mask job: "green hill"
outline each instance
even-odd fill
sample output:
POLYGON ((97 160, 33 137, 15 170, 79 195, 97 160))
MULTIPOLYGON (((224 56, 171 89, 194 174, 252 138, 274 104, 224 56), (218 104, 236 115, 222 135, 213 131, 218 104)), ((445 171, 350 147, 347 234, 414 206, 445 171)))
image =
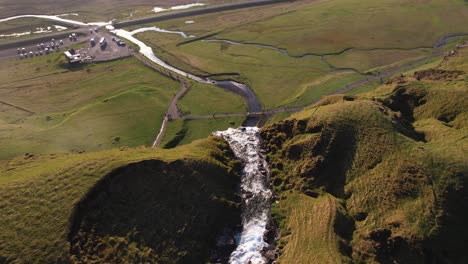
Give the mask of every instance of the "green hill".
POLYGON ((274 188, 280 198, 274 205, 274 215, 280 226, 282 236, 278 244, 281 254, 278 263, 375 263, 467 263, 468 257, 465 250, 468 246, 468 232, 465 225, 468 219, 467 208, 468 194, 466 190, 468 166, 466 156, 468 147, 467 106, 468 49, 457 49, 456 55, 446 58, 437 68, 419 71, 410 77, 399 76, 372 92, 357 96, 347 96, 339 95, 327 97, 312 107, 287 119, 264 128, 262 134, 267 147, 272 168, 274 188))
POLYGON ((73 262, 80 263, 153 262, 202 263, 208 259, 210 249, 214 249, 215 237, 225 226, 240 224, 237 190, 238 182, 238 163, 232 159, 233 155, 227 144, 218 138, 210 138, 171 150, 153 150, 148 148, 115 150, 82 154, 35 156, 30 155, 0 162, 0 263, 62 263, 73 262))

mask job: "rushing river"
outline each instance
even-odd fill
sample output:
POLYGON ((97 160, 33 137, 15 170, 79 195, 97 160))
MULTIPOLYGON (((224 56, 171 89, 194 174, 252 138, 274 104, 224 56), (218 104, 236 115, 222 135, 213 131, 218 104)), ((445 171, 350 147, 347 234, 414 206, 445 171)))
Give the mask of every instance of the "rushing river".
POLYGON ((225 131, 213 132, 214 135, 223 137, 229 144, 234 153, 242 162, 244 166, 242 173, 241 185, 242 203, 242 228, 243 228, 237 248, 233 251, 229 259, 229 263, 236 264, 244 264, 248 263, 257 264, 261 264, 266 263, 266 259, 262 255, 262 250, 268 246, 264 239, 264 235, 266 231, 270 213, 270 208, 272 193, 269 187, 269 169, 264 155, 261 150, 261 142, 259 134, 259 128, 255 127, 241 127, 236 129, 230 128, 225 131))

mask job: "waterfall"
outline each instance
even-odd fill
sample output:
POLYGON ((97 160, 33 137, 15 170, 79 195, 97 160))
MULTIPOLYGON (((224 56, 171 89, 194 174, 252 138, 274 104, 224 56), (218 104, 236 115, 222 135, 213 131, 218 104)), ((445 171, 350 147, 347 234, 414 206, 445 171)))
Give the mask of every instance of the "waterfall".
POLYGON ((229 144, 234 153, 242 162, 244 166, 242 171, 241 180, 242 210, 242 230, 237 247, 230 256, 229 263, 236 264, 244 264, 248 263, 257 264, 262 264, 268 262, 262 255, 262 250, 268 246, 264 239, 264 235, 266 231, 269 220, 272 192, 269 186, 269 171, 265 156, 261 150, 261 142, 259 133, 260 129, 256 127, 240 127, 236 129, 230 128, 225 131, 213 132, 214 135, 223 137, 229 144))

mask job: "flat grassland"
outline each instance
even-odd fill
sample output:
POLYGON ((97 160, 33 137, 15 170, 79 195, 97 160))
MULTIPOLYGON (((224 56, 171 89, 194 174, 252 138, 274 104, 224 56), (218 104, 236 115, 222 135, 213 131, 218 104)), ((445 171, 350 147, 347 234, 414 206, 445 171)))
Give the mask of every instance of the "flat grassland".
POLYGON ((359 50, 353 49, 338 55, 333 55, 325 56, 326 60, 335 67, 346 68, 352 68, 364 73, 380 71, 379 69, 397 65, 406 62, 430 55, 434 51, 429 48, 420 48, 422 49, 401 50, 395 49, 385 50, 359 50))
POLYGON ((234 113, 243 113, 247 111, 247 107, 243 98, 228 91, 215 86, 198 83, 194 83, 190 88, 190 90, 178 101, 177 105, 184 115, 193 114, 198 114, 202 115, 211 114, 234 113))
MULTIPOLYGON (((283 106, 299 106, 306 105, 324 96, 345 87, 350 82, 367 78, 362 73, 376 73, 429 55, 434 51, 432 47, 442 35, 466 31, 464 25, 468 23, 468 9, 465 2, 460 0, 452 1, 407 1, 387 0, 381 1, 334 0, 319 2, 303 1, 260 9, 258 8, 247 9, 242 12, 226 12, 160 22, 151 24, 165 29, 178 30, 201 37, 209 36, 205 39, 228 39, 239 43, 196 41, 182 44, 184 40, 177 36, 168 36, 153 32, 140 33, 136 36, 155 48, 158 56, 175 66, 198 75, 210 76, 216 79, 233 79, 249 84, 259 98, 264 108, 268 109, 283 106), (189 20, 194 20, 193 24, 185 24, 189 20)), ((377 85, 367 84, 362 90, 369 90, 377 85)))
POLYGON ((468 21, 468 10, 466 1, 460 0, 427 0, 423 1, 411 0, 384 0, 380 1, 362 0, 333 0, 317 2, 262 21, 246 24, 223 32, 217 37, 237 40, 243 42, 261 43, 286 49, 293 55, 300 55, 308 53, 336 53, 348 48, 372 49, 377 48, 406 48, 431 47, 442 35, 466 31, 466 25, 468 21))
POLYGON ((156 135, 173 94, 179 89, 179 83, 168 78, 146 67, 136 59, 128 58, 111 62, 90 64, 77 68, 68 68, 60 52, 51 55, 22 60, 15 60, 4 62, 0 71, 2 82, 0 86, 0 141, 2 145, 1 158, 22 154, 27 152, 40 153, 79 151, 92 151, 124 146, 149 145, 156 135))

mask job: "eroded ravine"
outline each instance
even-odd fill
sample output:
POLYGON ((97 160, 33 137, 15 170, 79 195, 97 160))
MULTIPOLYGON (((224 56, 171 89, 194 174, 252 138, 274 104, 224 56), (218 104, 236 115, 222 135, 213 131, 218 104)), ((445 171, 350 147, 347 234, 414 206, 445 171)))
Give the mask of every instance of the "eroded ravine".
POLYGON ((272 194, 269 182, 270 173, 268 167, 264 154, 262 153, 261 140, 259 133, 260 129, 256 127, 241 127, 236 129, 230 128, 228 130, 215 132, 213 134, 224 138, 228 142, 236 157, 240 159, 244 166, 241 174, 242 218, 242 230, 237 247, 232 253, 229 259, 229 263, 238 264, 252 263, 253 264, 260 264, 267 263, 267 260, 262 256, 262 252, 268 247, 268 243, 264 240, 264 236, 267 230, 267 225, 270 219, 270 213, 272 194))

